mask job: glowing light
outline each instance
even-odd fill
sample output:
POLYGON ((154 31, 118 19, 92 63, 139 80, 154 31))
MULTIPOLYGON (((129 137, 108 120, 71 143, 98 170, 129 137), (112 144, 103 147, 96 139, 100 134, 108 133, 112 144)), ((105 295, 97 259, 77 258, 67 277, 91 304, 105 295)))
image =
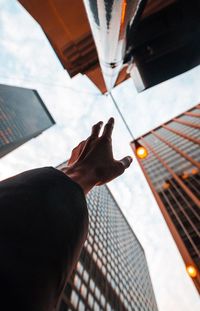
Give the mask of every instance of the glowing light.
POLYGON ((191 278, 196 278, 197 276, 197 269, 192 265, 188 265, 187 267, 186 265, 186 270, 188 274, 191 278))
POLYGON ((169 183, 165 182, 162 186, 164 190, 165 190, 169 189, 170 185, 169 183))
POLYGON ((198 173, 199 172, 198 168, 193 168, 191 171, 192 175, 194 175, 198 173))
POLYGON ((141 146, 136 147, 136 154, 138 158, 142 159, 146 158, 148 154, 147 150, 144 146, 140 145, 141 146))
POLYGON ((190 175, 186 172, 184 172, 182 176, 182 179, 187 179, 189 176, 190 175))

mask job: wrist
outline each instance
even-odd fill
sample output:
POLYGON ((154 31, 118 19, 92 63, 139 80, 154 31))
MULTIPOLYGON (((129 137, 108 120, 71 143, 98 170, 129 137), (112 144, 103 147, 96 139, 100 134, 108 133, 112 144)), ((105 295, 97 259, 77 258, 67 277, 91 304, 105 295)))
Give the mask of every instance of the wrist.
POLYGON ((94 174, 90 171, 84 167, 80 165, 76 165, 76 164, 74 165, 65 167, 60 170, 64 173, 75 182, 82 188, 85 195, 94 187, 96 183, 93 178, 94 174))

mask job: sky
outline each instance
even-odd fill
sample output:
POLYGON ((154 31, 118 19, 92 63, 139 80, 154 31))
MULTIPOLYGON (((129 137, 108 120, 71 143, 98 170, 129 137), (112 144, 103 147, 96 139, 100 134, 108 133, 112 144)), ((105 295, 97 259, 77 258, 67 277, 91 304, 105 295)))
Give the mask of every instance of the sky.
MULTIPOLYGON (((101 95, 97 88, 84 76, 80 74, 71 79, 60 63, 57 57, 39 26, 16 0, 0 0, 0 83, 36 89, 45 103, 57 124, 0 160, 0 180, 29 169, 45 166, 55 166, 66 160, 69 156, 72 148, 89 135, 92 124, 100 120, 106 122, 111 115, 115 118, 115 127, 113 135, 113 146, 115 158, 119 159, 127 155, 133 155, 129 145, 131 138, 110 99, 101 95)), ((135 159, 124 175, 109 183, 109 187, 130 224, 140 241, 145 251, 152 282, 159 310, 164 311, 200 311, 200 305, 199 297, 192 282, 185 272, 185 266, 144 177, 135 159)), ((200 66, 184 74, 156 86, 138 95, 131 78, 113 90, 113 94, 121 110, 135 137, 143 134, 164 122, 192 107, 200 101, 200 66)))

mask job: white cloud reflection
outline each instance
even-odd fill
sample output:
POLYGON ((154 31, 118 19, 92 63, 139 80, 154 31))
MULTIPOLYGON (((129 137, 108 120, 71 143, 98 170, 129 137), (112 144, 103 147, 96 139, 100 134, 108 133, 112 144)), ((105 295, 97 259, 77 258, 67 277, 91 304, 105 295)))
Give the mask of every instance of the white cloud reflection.
MULTIPOLYGON (((30 141, 2 159, 0 163, 0 179, 4 178, 28 169, 40 166, 56 165, 64 161, 69 155, 72 147, 89 134, 91 125, 98 120, 106 121, 111 115, 115 117, 116 124, 113 136, 114 153, 118 159, 132 153, 128 144, 131 139, 110 100, 102 96, 98 96, 98 90, 84 77, 80 75, 71 80, 60 64, 41 29, 16 1, 0 0, 0 83, 33 88, 37 90, 55 119, 57 124, 37 138, 30 141)), ((200 305, 197 293, 191 281, 186 275, 183 262, 142 173, 135 160, 130 169, 121 177, 110 183, 110 187, 128 221, 144 247, 157 300, 160 311, 200 311, 200 305)), ((140 94, 137 94, 132 81, 127 81, 115 89, 113 93, 123 113, 135 136, 138 136, 191 107, 199 101, 200 97, 199 85, 200 77, 200 67, 140 94)))

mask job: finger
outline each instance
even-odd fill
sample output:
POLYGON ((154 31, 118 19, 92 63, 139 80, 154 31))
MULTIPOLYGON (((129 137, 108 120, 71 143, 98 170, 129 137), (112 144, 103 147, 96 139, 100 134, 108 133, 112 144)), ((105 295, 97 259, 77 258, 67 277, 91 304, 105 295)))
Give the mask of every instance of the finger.
POLYGON ((121 171, 122 169, 121 175, 124 171, 124 170, 128 168, 132 162, 132 158, 129 156, 127 156, 125 157, 118 162, 121 164, 121 171))
POLYGON ((132 157, 128 156, 127 156, 122 159, 120 161, 126 170, 128 167, 129 167, 132 162, 132 157))
POLYGON ((103 135, 102 133, 102 137, 111 138, 112 133, 114 125, 114 119, 112 116, 108 121, 104 128, 103 135))
POLYGON ((103 122, 101 121, 97 123, 98 124, 93 125, 91 135, 90 137, 95 138, 99 136, 100 131, 103 124, 103 122))
POLYGON ((86 141, 84 147, 82 151, 79 159, 83 159, 91 148, 91 147, 94 142, 96 137, 97 138, 99 135, 99 133, 103 124, 102 120, 101 122, 100 120, 97 124, 93 125, 91 134, 86 141))

